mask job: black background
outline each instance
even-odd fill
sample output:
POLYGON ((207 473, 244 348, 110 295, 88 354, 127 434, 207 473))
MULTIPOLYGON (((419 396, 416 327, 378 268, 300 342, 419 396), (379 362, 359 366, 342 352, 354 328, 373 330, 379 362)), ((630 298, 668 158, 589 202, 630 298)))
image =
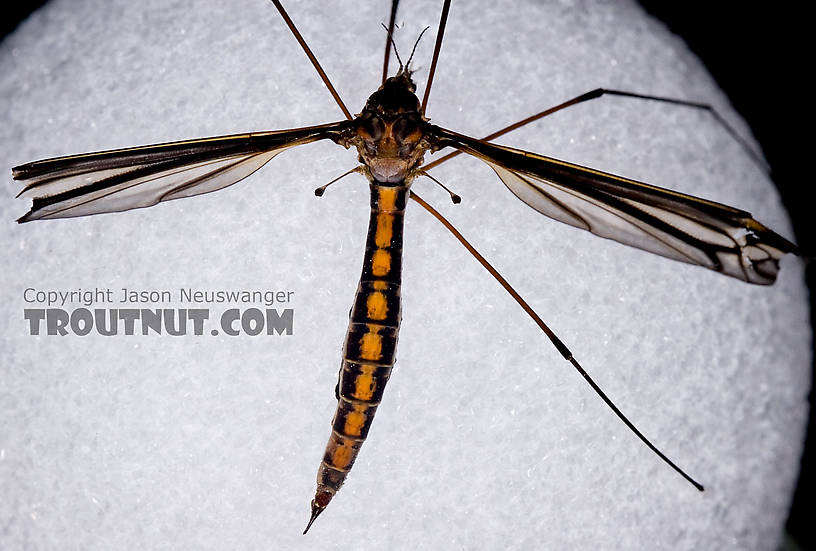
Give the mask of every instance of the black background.
MULTIPOLYGON (((804 145, 815 141, 804 133, 811 129, 812 116, 811 87, 806 81, 816 65, 806 40, 814 30, 805 26, 811 17, 805 12, 806 3, 785 3, 775 7, 786 11, 772 10, 769 3, 687 0, 683 2, 669 2, 658 0, 639 0, 646 10, 683 38, 703 62, 750 126, 772 168, 772 176, 794 223, 795 240, 807 255, 812 256, 814 251, 813 227, 816 214, 809 212, 813 205, 809 187, 815 178, 806 172, 806 159, 813 155, 804 145)), ((808 397, 811 403, 809 430, 800 478, 787 526, 790 549, 816 549, 813 525, 813 491, 814 423, 813 390, 808 397)), ((0 36, 5 37, 29 13, 45 2, 41 0, 17 1, 11 11, 7 8, 0 24, 0 36)), ((814 268, 808 265, 807 278, 813 313, 814 268)))
MULTIPOLYGON (((750 126, 772 168, 772 177, 793 220, 796 243, 811 257, 814 251, 814 213, 808 211, 814 206, 809 186, 814 182, 814 174, 806 172, 807 160, 813 154, 804 146, 815 141, 804 132, 812 127, 811 86, 806 83, 807 74, 814 72, 813 45, 805 43, 812 31, 812 19, 793 3, 779 4, 785 11, 772 9, 770 3, 698 1, 670 2, 655 0, 641 0, 641 4, 655 17, 662 20, 674 33, 680 35, 700 58, 750 126)), ((800 477, 787 525, 789 536, 803 549, 816 549, 813 509, 814 407, 814 394, 812 388, 809 395, 810 409, 809 428, 800 477)), ((813 265, 808 265, 806 276, 811 298, 811 326, 813 326, 815 276, 813 265)))

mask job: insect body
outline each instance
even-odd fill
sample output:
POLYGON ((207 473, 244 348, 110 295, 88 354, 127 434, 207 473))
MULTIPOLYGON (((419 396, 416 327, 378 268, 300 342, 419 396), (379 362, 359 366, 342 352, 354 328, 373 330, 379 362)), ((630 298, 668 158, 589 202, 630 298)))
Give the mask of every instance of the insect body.
POLYGON ((422 121, 419 102, 414 93, 415 86, 406 71, 384 82, 384 86, 370 97, 363 112, 356 120, 356 135, 349 140, 357 147, 364 170, 370 181, 371 209, 362 273, 350 315, 350 322, 345 341, 337 392, 338 404, 324 458, 319 468, 316 496, 312 502, 312 514, 307 530, 340 488, 365 439, 394 364, 401 313, 400 294, 404 213, 414 173, 429 145, 421 128, 422 121))
MULTIPOLYGON (((371 190, 371 212, 362 273, 350 316, 337 391, 338 403, 328 444, 320 467, 309 527, 341 487, 368 432, 394 362, 400 318, 400 297, 403 214, 410 197, 435 214, 500 282, 597 393, 642 441, 697 488, 703 488, 650 443, 603 393, 556 335, 455 229, 410 189, 412 181, 423 173, 423 156, 448 146, 486 162, 517 197, 538 212, 603 237, 684 262, 696 264, 751 283, 770 284, 775 280, 780 258, 797 247, 752 218, 746 211, 533 153, 492 144, 432 124, 423 114, 429 90, 420 104, 408 67, 404 67, 371 95, 361 114, 346 120, 305 128, 208 138, 49 159, 14 167, 13 178, 27 183, 21 194, 33 197, 32 208, 19 222, 121 211, 218 190, 247 177, 287 148, 320 140, 330 140, 347 148, 355 147, 371 190)), ((564 103, 560 108, 607 94, 633 95, 599 89, 564 103)), ((437 54, 441 43, 441 31, 437 36, 437 54)))

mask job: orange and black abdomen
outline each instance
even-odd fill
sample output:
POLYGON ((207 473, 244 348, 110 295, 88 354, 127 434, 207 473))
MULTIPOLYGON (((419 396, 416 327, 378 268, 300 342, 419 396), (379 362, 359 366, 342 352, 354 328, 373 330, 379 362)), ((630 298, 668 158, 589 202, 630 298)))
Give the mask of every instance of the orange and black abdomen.
POLYGON ((317 477, 317 493, 313 506, 322 510, 342 485, 367 434, 394 364, 400 318, 400 292, 404 212, 409 185, 383 185, 375 181, 371 186, 371 212, 362 273, 350 315, 350 321, 344 347, 338 389, 338 406, 334 417, 332 431, 317 477))

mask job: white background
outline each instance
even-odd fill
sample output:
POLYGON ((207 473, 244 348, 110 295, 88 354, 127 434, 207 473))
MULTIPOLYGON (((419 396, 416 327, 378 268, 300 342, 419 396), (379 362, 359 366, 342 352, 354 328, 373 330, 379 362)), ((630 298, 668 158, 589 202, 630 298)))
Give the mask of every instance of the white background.
MULTIPOLYGON (((608 410, 501 289, 432 218, 412 204, 406 220, 402 329, 397 365, 368 440, 347 484, 305 538, 301 535, 334 408, 333 392, 347 315, 359 274, 368 210, 367 184, 351 176, 316 200, 311 190, 354 166, 356 155, 327 142, 285 152, 252 178, 218 193, 122 214, 15 225, 28 207, 9 182, 0 203, 3 375, 0 388, 0 546, 10 549, 343 548, 363 542, 373 548, 769 549, 780 536, 796 474, 809 390, 809 334, 800 260, 786 258, 776 286, 759 287, 630 249, 545 219, 515 199, 490 170, 471 159, 456 159, 433 173, 464 197, 459 207, 427 180, 415 183, 415 189, 449 216, 555 329, 601 386, 649 437, 708 489, 701 495, 646 449, 608 410), (288 337, 31 337, 22 316, 26 287, 63 290, 100 287, 146 289, 279 289, 295 291, 295 335, 288 337)), ((0 50, 0 88, 5 106, 0 151, 5 169, 36 158, 195 137, 319 124, 343 118, 271 4, 259 0, 236 2, 54 2, 25 23, 0 50)), ((711 102, 745 134, 743 126, 682 44, 632 6, 619 2, 514 3, 460 2, 453 6, 428 113, 437 124, 477 137, 600 85, 711 102)), ((773 188, 733 141, 703 113, 618 99, 600 99, 553 116, 499 141, 744 208, 785 236, 791 233, 773 188)), ((358 112, 380 79, 386 4, 288 2, 291 14, 352 111, 358 112)), ((405 1, 396 40, 405 56, 424 25, 432 26, 414 57, 420 92, 429 67, 439 3, 405 1)))

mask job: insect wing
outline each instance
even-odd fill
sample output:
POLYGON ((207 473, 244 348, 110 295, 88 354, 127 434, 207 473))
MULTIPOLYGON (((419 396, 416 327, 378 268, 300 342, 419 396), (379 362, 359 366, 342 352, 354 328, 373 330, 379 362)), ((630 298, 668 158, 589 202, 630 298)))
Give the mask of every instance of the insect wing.
POLYGON ((151 206, 159 202, 207 193, 232 185, 253 173, 278 154, 291 147, 324 139, 339 139, 345 122, 290 130, 243 134, 176 142, 49 159, 18 166, 13 169, 13 178, 27 183, 18 196, 32 197, 32 209, 17 221, 72 217, 126 210, 151 206))
POLYGON ((753 219, 748 212, 717 203, 529 152, 488 143, 437 127, 432 127, 441 145, 454 147, 486 162, 513 193, 530 207, 552 218, 612 240, 670 258, 705 267, 751 283, 770 284, 774 282, 779 268, 779 260, 785 253, 798 251, 795 245, 753 219))

